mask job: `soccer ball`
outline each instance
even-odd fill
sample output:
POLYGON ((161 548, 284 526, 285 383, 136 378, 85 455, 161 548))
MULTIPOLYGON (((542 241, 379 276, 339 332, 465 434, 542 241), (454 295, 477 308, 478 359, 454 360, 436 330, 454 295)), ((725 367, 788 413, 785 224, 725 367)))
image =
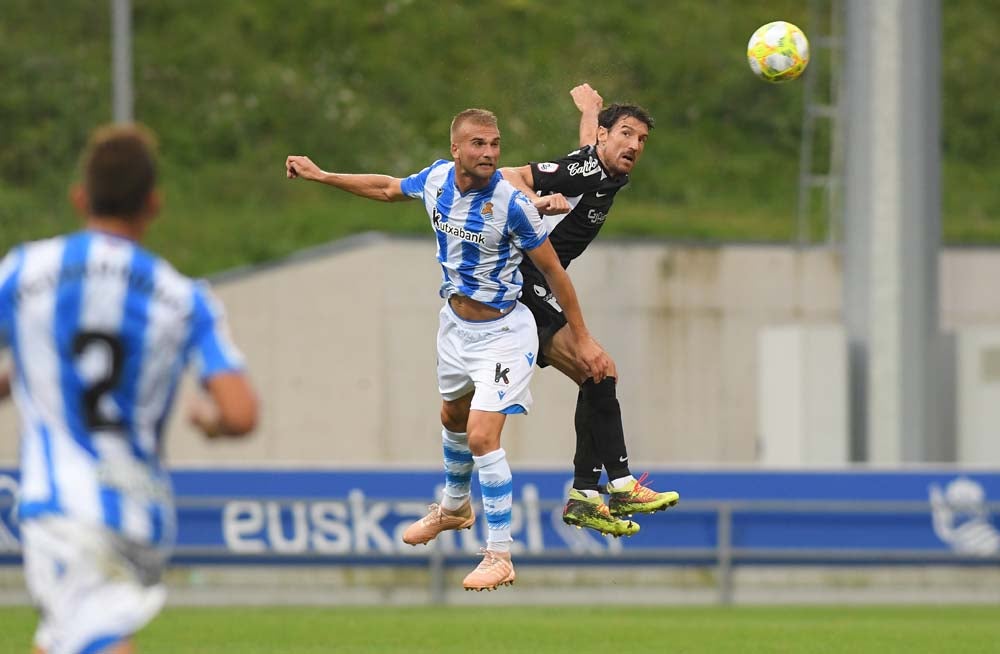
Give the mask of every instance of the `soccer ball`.
POLYGON ((747 52, 749 65, 754 73, 763 80, 774 83, 789 81, 798 78, 809 63, 809 44, 804 32, 794 24, 783 21, 774 21, 766 24, 757 29, 750 38, 747 52))

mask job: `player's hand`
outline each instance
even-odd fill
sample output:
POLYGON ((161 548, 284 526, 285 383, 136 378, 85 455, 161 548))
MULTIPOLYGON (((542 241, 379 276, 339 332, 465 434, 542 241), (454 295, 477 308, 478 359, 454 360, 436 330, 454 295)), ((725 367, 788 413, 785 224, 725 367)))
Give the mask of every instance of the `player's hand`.
POLYGON ((321 171, 317 165, 307 156, 291 155, 286 158, 286 178, 291 179, 299 177, 309 180, 315 180, 320 178, 321 171))
POLYGON ((206 395, 199 394, 193 399, 189 409, 188 416, 190 423, 201 431, 207 438, 214 438, 219 436, 221 432, 221 412, 218 406, 211 398, 206 395))
POLYGON ((559 193, 538 197, 532 200, 532 203, 541 215, 547 216, 550 215, 560 215, 568 213, 571 208, 565 197, 559 193))
POLYGON ((603 99, 600 94, 587 83, 584 83, 573 88, 570 93, 578 109, 583 113, 590 111, 595 111, 599 113, 603 106, 603 99))
POLYGON ((591 379, 598 383, 611 374, 614 364, 610 357, 605 350, 589 335, 577 342, 575 353, 580 365, 591 379))

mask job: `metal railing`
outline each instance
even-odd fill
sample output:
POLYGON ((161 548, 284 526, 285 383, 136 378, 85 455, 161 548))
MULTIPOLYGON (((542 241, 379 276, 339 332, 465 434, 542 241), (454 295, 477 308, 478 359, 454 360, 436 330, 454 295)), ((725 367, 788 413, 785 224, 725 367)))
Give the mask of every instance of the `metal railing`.
MULTIPOLYGON (((727 605, 733 602, 735 569, 741 566, 766 565, 991 565, 1000 565, 1000 553, 974 555, 939 549, 894 547, 822 548, 809 547, 739 546, 734 539, 735 517, 758 513, 818 515, 877 514, 888 516, 926 515, 929 525, 933 517, 928 502, 872 501, 755 500, 727 501, 685 501, 657 520, 668 520, 673 513, 715 514, 715 539, 714 545, 703 547, 644 547, 612 551, 605 549, 580 552, 565 548, 554 548, 541 552, 522 551, 517 554, 517 565, 682 565, 714 568, 718 602, 727 605)), ((175 565, 349 565, 426 566, 428 573, 428 590, 432 603, 445 603, 445 577, 449 569, 475 561, 477 556, 467 551, 446 551, 432 543, 425 552, 408 554, 376 552, 333 554, 309 550, 300 552, 242 552, 232 550, 224 544, 201 546, 177 545, 173 558, 175 565)), ((177 500, 178 509, 213 509, 231 502, 261 499, 244 497, 182 497, 177 500)), ((265 501, 281 503, 339 501, 343 498, 269 498, 265 501)), ((0 543, 0 563, 16 563, 17 551, 0 543)), ((538 504, 544 511, 561 511, 562 501, 544 500, 538 504)), ((11 503, 9 498, 0 497, 0 517, 7 515, 11 503)), ((1000 512, 1000 503, 989 503, 982 508, 989 513, 1000 512)), ((388 500, 369 497, 370 502, 388 500)))
MULTIPOLYGON (((518 552, 518 565, 686 565, 711 567, 715 569, 718 603, 727 605, 733 602, 735 569, 740 566, 757 565, 1000 565, 1000 554, 972 555, 945 550, 929 550, 925 548, 869 548, 744 547, 734 544, 733 525, 735 516, 756 513, 811 514, 878 514, 903 516, 926 515, 930 525, 932 508, 924 501, 826 501, 804 500, 727 500, 723 501, 685 501, 658 519, 668 520, 671 513, 715 513, 716 543, 708 547, 665 547, 577 552, 557 547, 545 552, 518 552)), ((299 554, 239 554, 220 548, 178 547, 176 560, 193 562, 220 556, 233 562, 256 563, 322 563, 366 565, 426 565, 429 573, 429 591, 432 603, 445 603, 447 570, 476 561, 476 556, 469 552, 446 552, 431 543, 425 555, 375 553, 336 555, 307 552, 299 554)), ((232 499, 204 498, 195 502, 180 500, 179 506, 212 506, 232 499)), ((544 500, 539 502, 541 509, 560 511, 563 505, 561 500, 544 500)), ((281 504, 320 501, 316 498, 267 498, 281 504)), ((1000 511, 1000 502, 983 507, 993 513, 1000 511)))

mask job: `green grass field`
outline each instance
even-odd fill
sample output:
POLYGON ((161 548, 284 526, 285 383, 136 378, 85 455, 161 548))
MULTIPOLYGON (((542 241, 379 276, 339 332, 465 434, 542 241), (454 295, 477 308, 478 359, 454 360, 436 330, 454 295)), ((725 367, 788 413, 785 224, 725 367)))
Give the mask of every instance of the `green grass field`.
MULTIPOLYGON (((169 608, 137 638, 140 653, 213 653, 268 654, 312 652, 436 654, 482 652, 605 654, 618 652, 743 654, 766 653, 908 653, 939 652, 951 654, 997 652, 1000 641, 1000 607, 743 607, 739 608, 619 607, 608 608, 522 607, 475 608, 469 606, 441 608, 352 607, 348 608, 169 608)), ((35 615, 27 608, 1 608, 0 613, 0 654, 27 652, 35 615)))

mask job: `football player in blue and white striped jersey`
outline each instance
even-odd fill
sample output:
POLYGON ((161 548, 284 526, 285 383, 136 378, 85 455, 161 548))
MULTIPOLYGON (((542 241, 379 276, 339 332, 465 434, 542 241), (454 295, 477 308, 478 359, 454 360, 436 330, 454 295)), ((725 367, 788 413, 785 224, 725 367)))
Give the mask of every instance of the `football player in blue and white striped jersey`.
POLYGON ((230 340, 222 309, 205 285, 192 281, 138 244, 158 209, 154 137, 140 126, 110 126, 96 130, 83 157, 83 184, 73 188, 72 199, 87 219, 83 231, 17 246, 0 263, 0 344, 12 351, 13 375, 3 375, 0 390, 12 390, 21 417, 21 474, 18 513, 21 526, 26 581, 42 615, 35 638, 35 649, 50 654, 77 652, 132 652, 131 636, 159 611, 166 593, 159 579, 176 530, 170 478, 161 464, 163 429, 182 370, 191 358, 196 362, 207 394, 194 405, 190 419, 208 435, 244 435, 256 425, 258 402, 244 374, 243 358, 230 340))
POLYGON ((441 412, 446 483, 442 504, 432 504, 429 513, 406 530, 402 539, 409 544, 427 543, 444 530, 471 528, 476 517, 470 502, 471 473, 477 465, 489 531, 483 562, 462 582, 467 590, 491 589, 514 582, 515 574, 510 560, 511 472, 499 440, 507 414, 527 413, 532 403, 529 385, 538 348, 536 329, 531 313, 517 301, 523 281, 517 267, 526 255, 544 275, 563 307, 580 366, 600 380, 610 363, 585 326, 575 292, 550 243, 538 210, 564 211, 568 208, 562 196, 549 196, 533 204, 499 175, 497 168, 500 151, 500 135, 495 115, 482 109, 470 109, 457 114, 451 124, 451 161, 440 160, 404 179, 374 174, 342 174, 323 171, 305 155, 286 158, 286 176, 318 181, 366 198, 385 201, 422 200, 437 238, 437 258, 442 270, 441 296, 446 300, 440 312, 438 339, 438 383, 443 402, 441 412))

